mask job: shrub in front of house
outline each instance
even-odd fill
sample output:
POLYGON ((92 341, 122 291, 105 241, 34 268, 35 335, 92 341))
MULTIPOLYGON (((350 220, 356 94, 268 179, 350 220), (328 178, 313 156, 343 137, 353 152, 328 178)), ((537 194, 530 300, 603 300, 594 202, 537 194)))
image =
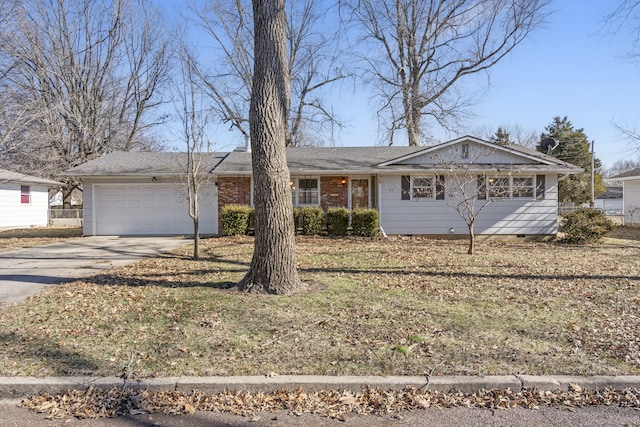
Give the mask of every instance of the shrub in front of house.
POLYGON ((334 208, 329 208, 326 213, 327 234, 330 236, 346 236, 348 230, 350 213, 348 209, 343 207, 338 207, 334 208))
POLYGON ((363 208, 359 209, 352 210, 352 227, 353 235, 364 237, 376 237, 379 232, 379 215, 377 210, 373 209, 366 209, 363 208))
POLYGON ((294 209, 294 218, 296 229, 299 232, 304 235, 317 235, 322 232, 324 217, 324 212, 321 207, 303 207, 294 209))
POLYGON ((221 211, 221 218, 222 234, 226 236, 240 235, 244 235, 246 234, 250 224, 250 220, 253 214, 253 208, 247 205, 241 205, 231 204, 223 207, 221 211))
POLYGON ((603 212, 596 209, 586 208, 582 208, 568 214, 564 215, 560 225, 560 230, 564 232, 565 236, 561 241, 565 243, 580 244, 593 243, 599 241, 605 233, 615 228, 615 224, 605 216, 603 212))

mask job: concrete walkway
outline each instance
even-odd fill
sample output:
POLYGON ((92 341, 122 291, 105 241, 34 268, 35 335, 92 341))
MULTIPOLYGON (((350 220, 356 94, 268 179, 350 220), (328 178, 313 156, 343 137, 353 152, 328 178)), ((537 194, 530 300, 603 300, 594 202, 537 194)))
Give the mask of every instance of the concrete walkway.
POLYGON ((65 242, 7 252, 0 252, 0 304, 19 302, 40 291, 47 285, 62 283, 101 272, 107 269, 122 266, 143 258, 153 256, 189 243, 189 239, 173 237, 137 237, 93 236, 70 240, 65 242))

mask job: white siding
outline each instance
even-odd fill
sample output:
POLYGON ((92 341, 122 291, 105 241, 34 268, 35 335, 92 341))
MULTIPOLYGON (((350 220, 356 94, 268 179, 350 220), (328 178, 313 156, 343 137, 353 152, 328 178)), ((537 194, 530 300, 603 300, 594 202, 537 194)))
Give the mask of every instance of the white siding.
MULTIPOLYGON (((160 181, 151 183, 147 180, 136 182, 93 182, 84 184, 84 234, 89 235, 187 235, 193 233, 193 223, 188 214, 188 206, 184 190, 180 184, 160 181)), ((215 185, 211 183, 201 190, 199 229, 201 234, 218 234, 217 201, 217 193, 215 185)))
POLYGON ((48 211, 49 207, 48 188, 43 186, 15 183, 8 183, 0 185, 0 227, 16 227, 47 226, 49 217, 48 211), (21 204, 21 185, 29 185, 30 189, 30 204, 21 204))
POLYGON ((624 206, 623 210, 624 214, 624 224, 631 226, 640 226, 640 179, 637 180, 632 180, 624 181, 623 192, 623 198, 624 206))
MULTIPOLYGON (((453 228, 456 234, 467 234, 468 230, 465 222, 457 213, 454 202, 446 196, 444 200, 401 200, 401 176, 384 175, 381 180, 380 191, 380 217, 381 225, 387 234, 427 235, 438 235, 451 234, 449 229, 453 228)), ((476 221, 474 230, 476 234, 497 235, 552 235, 557 233, 558 222, 557 217, 557 177, 553 175, 545 175, 545 198, 541 200, 525 199, 497 200, 492 202, 482 210, 476 221)))
MULTIPOLYGON (((418 156, 396 163, 397 164, 413 165, 430 164, 441 164, 445 165, 455 163, 465 163, 472 162, 475 164, 508 164, 521 165, 528 160, 521 156, 475 143, 469 141, 446 147, 418 156), (463 159, 461 155, 463 144, 469 144, 469 150, 467 158, 463 159)), ((530 164, 538 164, 538 162, 531 160, 530 164)))

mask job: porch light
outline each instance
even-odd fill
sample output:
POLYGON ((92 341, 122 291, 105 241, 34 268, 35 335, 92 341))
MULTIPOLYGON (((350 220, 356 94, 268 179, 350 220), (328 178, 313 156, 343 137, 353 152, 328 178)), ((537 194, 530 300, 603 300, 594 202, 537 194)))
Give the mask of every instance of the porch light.
POLYGON ((449 232, 450 234, 454 234, 455 232, 454 228, 450 228, 449 232))
POLYGON ((346 184, 347 182, 347 181, 346 177, 342 177, 341 180, 341 184, 346 184))

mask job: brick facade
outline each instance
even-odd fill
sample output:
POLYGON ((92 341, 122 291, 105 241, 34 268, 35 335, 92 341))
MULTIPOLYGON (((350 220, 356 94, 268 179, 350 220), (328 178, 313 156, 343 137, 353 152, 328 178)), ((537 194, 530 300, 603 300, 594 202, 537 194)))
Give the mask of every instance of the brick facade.
MULTIPOLYGON (((223 207, 230 204, 251 205, 251 181, 250 177, 218 177, 217 183, 218 187, 218 210, 219 218, 221 218, 221 211, 223 207)), ((348 176, 330 176, 328 177, 320 177, 320 205, 325 211, 329 208, 334 207, 349 207, 349 180, 348 176)), ((369 183, 370 198, 372 207, 376 207, 376 177, 371 175, 369 183)))
POLYGON ((325 210, 332 207, 348 207, 348 181, 347 177, 320 177, 320 199, 321 207, 325 210), (345 183, 342 182, 344 179, 345 183))
POLYGON ((250 177, 218 177, 217 181, 218 191, 218 218, 221 218, 221 210, 224 206, 232 204, 251 205, 251 181, 250 177))

